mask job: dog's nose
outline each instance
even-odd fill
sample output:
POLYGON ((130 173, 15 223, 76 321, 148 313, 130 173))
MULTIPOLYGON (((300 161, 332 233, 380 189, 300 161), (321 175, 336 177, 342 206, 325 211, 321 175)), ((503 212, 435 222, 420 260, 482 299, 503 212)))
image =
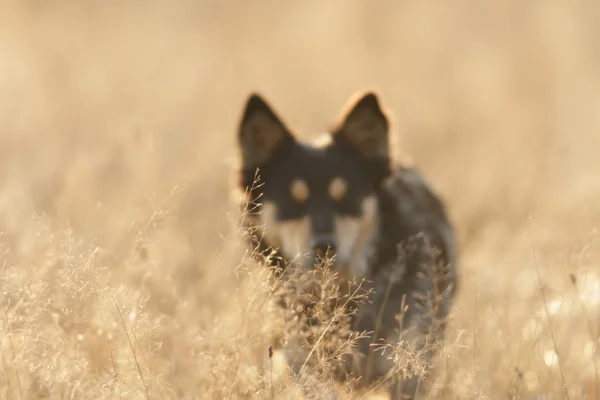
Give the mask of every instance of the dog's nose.
POLYGON ((320 239, 313 242, 313 251, 318 255, 322 257, 327 256, 331 257, 335 254, 336 246, 334 240, 330 239, 320 239))

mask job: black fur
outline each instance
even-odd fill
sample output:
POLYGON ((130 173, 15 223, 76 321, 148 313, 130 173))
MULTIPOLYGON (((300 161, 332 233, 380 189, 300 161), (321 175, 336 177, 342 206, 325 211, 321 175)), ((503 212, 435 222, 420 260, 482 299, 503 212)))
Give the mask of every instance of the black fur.
MULTIPOLYGON (((346 175, 349 181, 361 182, 363 189, 352 194, 356 197, 376 195, 379 217, 377 240, 374 244, 375 256, 368 266, 368 288, 373 290, 366 303, 349 305, 358 309, 351 321, 352 328, 357 331, 376 332, 372 337, 360 341, 355 356, 347 358, 344 370, 356 374, 363 384, 370 384, 388 374, 393 365, 378 353, 373 353, 372 344, 382 344, 381 339, 399 345, 411 329, 416 330, 410 338, 416 339, 416 348, 423 362, 428 363, 435 353, 436 341, 443 341, 446 322, 457 290, 457 245, 454 231, 443 204, 416 169, 392 165, 388 149, 388 121, 375 94, 367 93, 354 103, 340 124, 331 133, 332 143, 325 148, 315 149, 298 142, 265 101, 253 94, 248 101, 240 123, 240 145, 249 146, 243 135, 251 135, 257 132, 244 130, 244 124, 258 112, 270 121, 266 134, 278 145, 271 146, 267 157, 258 162, 249 162, 253 157, 246 157, 240 173, 240 186, 243 190, 252 187, 258 170, 262 182, 272 191, 281 185, 285 190, 295 170, 300 176, 317 181, 320 176, 346 175)), ((399 381, 396 376, 389 380, 392 399, 409 398, 417 391, 420 381, 414 377, 399 381)), ((287 260, 258 235, 252 235, 251 241, 263 257, 269 255, 269 262, 283 271, 287 260)), ((264 187, 252 192, 249 201, 260 203, 264 187)), ((276 193, 271 192, 271 197, 277 199, 276 193)), ((311 306, 307 305, 306 312, 310 313, 311 306)))
MULTIPOLYGON (((400 339, 400 327, 416 329, 419 334, 428 336, 426 341, 417 344, 415 350, 422 352, 423 361, 429 362, 435 354, 435 341, 443 341, 446 323, 457 289, 457 268, 456 241, 453 228, 447 217, 444 205, 424 182, 416 169, 397 167, 378 192, 381 219, 380 238, 377 248, 377 260, 372 264, 371 277, 373 291, 367 303, 362 305, 359 313, 353 321, 356 331, 374 331, 378 324, 378 332, 370 338, 359 342, 360 362, 353 360, 354 365, 359 364, 358 375, 366 374, 364 355, 369 354, 371 345, 388 341, 394 331, 400 339), (407 307, 399 324, 396 318, 402 308, 407 307), (376 321, 380 312, 381 320, 376 321)), ((377 368, 378 363, 373 363, 370 376, 365 377, 365 384, 369 384, 388 373, 386 368, 377 368)), ((405 382, 404 395, 412 395, 418 380, 413 378, 405 382)), ((380 355, 373 354, 386 367, 386 363, 380 355)))

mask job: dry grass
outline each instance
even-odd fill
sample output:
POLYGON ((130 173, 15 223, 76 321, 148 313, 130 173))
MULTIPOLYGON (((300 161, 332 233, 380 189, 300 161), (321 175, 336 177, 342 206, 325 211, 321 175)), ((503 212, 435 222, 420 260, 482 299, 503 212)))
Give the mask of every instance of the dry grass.
MULTIPOLYGON (((216 1, 45 2, 6 0, 0 6, 0 397, 8 399, 151 398, 294 398, 298 387, 283 376, 278 353, 269 359, 269 346, 290 333, 291 323, 272 302, 277 289, 266 270, 252 263, 242 241, 235 209, 228 203, 236 123, 247 92, 259 88, 303 135, 325 129, 354 90, 377 85, 395 116, 401 152, 411 154, 447 202, 460 236, 462 286, 444 355, 441 381, 447 382, 449 399, 593 399, 599 397, 600 251, 596 229, 600 216, 600 46, 600 7, 592 0, 528 2, 514 0, 468 1, 378 2, 378 6, 339 0, 319 3, 241 2, 232 7, 216 1)), ((332 356, 314 350, 322 368, 312 369, 315 385, 330 385, 332 356)))

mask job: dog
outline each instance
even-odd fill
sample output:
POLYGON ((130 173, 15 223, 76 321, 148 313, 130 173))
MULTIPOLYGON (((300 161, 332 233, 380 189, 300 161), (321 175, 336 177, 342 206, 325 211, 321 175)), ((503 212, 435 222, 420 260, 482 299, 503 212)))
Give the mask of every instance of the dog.
MULTIPOLYGON (((281 272, 291 264, 310 271, 322 259, 330 260, 330 268, 338 274, 340 281, 364 281, 369 290, 367 302, 358 305, 351 321, 353 331, 371 333, 360 339, 352 356, 345 359, 346 370, 355 374, 364 386, 383 380, 388 383, 391 399, 411 399, 423 391, 423 376, 399 373, 397 361, 374 350, 374 343, 389 343, 401 352, 411 350, 428 366, 444 337, 445 325, 457 291, 458 252, 454 228, 441 201, 416 167, 395 162, 391 155, 389 114, 375 91, 366 91, 351 99, 339 121, 320 143, 301 142, 262 96, 253 92, 247 100, 240 119, 237 137, 241 162, 238 187, 248 195, 243 202, 244 208, 253 203, 256 212, 247 221, 247 227, 263 226, 262 235, 251 235, 250 242, 281 272)), ((288 360, 294 373, 299 374, 304 364, 302 359, 288 360)), ((407 370, 414 369, 414 360, 406 365, 407 370)))

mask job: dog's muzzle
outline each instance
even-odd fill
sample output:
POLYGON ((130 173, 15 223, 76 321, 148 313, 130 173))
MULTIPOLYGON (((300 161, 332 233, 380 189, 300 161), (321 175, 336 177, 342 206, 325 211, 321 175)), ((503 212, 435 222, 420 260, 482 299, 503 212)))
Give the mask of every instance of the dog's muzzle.
POLYGON ((312 249, 315 255, 322 258, 329 258, 333 257, 336 253, 336 242, 334 237, 327 235, 328 236, 323 236, 313 239, 312 244, 312 249))
POLYGON ((311 246, 314 258, 329 259, 335 257, 337 245, 335 236, 332 234, 313 234, 311 241, 311 246))
POLYGON ((311 243, 312 253, 312 257, 309 257, 309 261, 311 267, 319 264, 325 262, 336 270, 340 268, 344 260, 340 260, 337 251, 337 245, 334 235, 315 235, 311 243))

